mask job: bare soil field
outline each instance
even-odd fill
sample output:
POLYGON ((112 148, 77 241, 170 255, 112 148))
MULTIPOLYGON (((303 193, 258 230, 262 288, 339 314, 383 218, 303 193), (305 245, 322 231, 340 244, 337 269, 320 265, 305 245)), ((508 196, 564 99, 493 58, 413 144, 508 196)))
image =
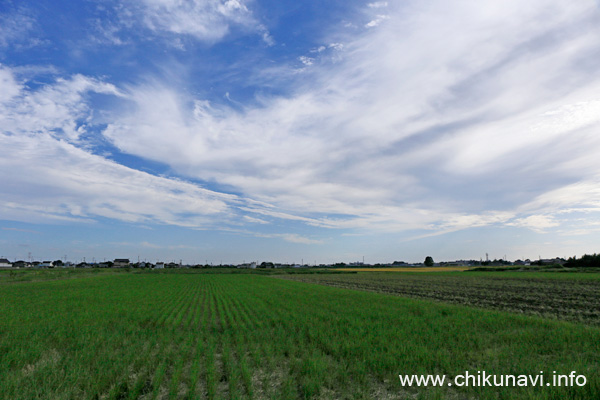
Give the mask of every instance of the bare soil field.
POLYGON ((399 296, 423 299, 429 299, 437 301, 553 318, 593 325, 600 325, 600 281, 596 279, 575 279, 569 274, 563 274, 550 278, 546 276, 534 277, 530 274, 506 273, 492 273, 488 275, 479 273, 430 274, 362 272, 357 274, 307 275, 282 276, 282 278, 343 288, 393 294, 399 296))
POLYGON ((449 272, 464 271, 469 269, 469 267, 459 266, 453 266, 451 267, 396 267, 374 268, 336 268, 335 271, 363 272, 449 272))

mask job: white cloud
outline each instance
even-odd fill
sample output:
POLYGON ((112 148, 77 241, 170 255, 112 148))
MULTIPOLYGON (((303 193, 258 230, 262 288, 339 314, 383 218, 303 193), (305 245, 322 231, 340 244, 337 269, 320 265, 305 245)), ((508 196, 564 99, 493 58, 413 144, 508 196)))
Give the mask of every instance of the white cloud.
POLYGON ((371 28, 379 26, 383 21, 390 19, 390 16, 388 15, 377 15, 375 19, 372 20, 366 24, 365 25, 366 28, 371 28))
MULTIPOLYGON (((79 138, 80 129, 75 129, 79 121, 84 121, 92 127, 91 108, 86 99, 91 93, 104 94, 119 98, 127 95, 111 85, 80 75, 67 79, 60 79, 33 90, 23 83, 19 83, 14 71, 4 66, 0 70, 0 146, 5 154, 0 159, 0 181, 3 189, 0 193, 0 219, 33 222, 93 223, 101 217, 138 224, 165 224, 198 229, 232 229, 226 227, 244 224, 270 224, 265 220, 251 215, 269 215, 262 210, 272 207, 267 204, 205 189, 195 184, 172 178, 161 177, 124 166, 92 153, 79 138)), ((295 243, 316 244, 321 242, 290 233, 268 236, 295 243)), ((163 97, 164 113, 169 113, 176 109, 176 99, 163 97)), ((160 246, 147 242, 140 242, 137 247, 178 249, 185 248, 180 246, 160 246)), ((185 132, 186 118, 182 116, 176 124, 164 127, 185 132)), ((195 108, 199 115, 204 115, 211 106, 198 103, 195 108)), ((273 215, 277 218, 288 218, 283 215, 273 215)))
MULTIPOLYGON (((133 192, 124 187, 122 194, 109 192, 114 200, 106 207, 94 200, 102 191, 91 185, 91 196, 75 191, 72 198, 83 198, 84 208, 60 208, 65 199, 48 208, 53 216, 90 218, 95 215, 128 220, 202 226, 213 221, 211 214, 229 218, 238 211, 252 214, 237 220, 255 223, 277 217, 318 227, 370 230, 385 232, 420 229, 435 233, 495 224, 509 224, 540 229, 558 228, 555 214, 571 207, 597 208, 600 194, 594 191, 598 176, 600 85, 595 61, 588 56, 600 50, 599 14, 593 2, 533 1, 525 3, 515 0, 477 4, 468 1, 391 4, 384 10, 391 21, 374 29, 362 29, 359 36, 345 41, 338 63, 315 63, 281 96, 257 96, 254 101, 231 108, 199 98, 167 83, 154 81, 121 89, 80 75, 35 91, 25 90, 14 76, 1 71, 3 132, 22 132, 22 138, 3 135, 4 143, 18 155, 36 132, 51 158, 63 153, 81 171, 94 170, 86 165, 102 165, 108 180, 89 172, 101 189, 111 180, 132 182, 133 192), (198 186, 141 173, 122 167, 74 147, 91 114, 86 96, 89 90, 120 97, 125 106, 104 117, 109 124, 103 135, 123 152, 168 164, 181 175, 233 187, 242 196, 222 198, 217 193, 201 192, 201 204, 189 206, 198 186), (139 203, 138 191, 149 197, 146 186, 166 196, 139 210, 126 200, 129 196, 139 203)), ((140 14, 149 28, 214 41, 226 34, 231 24, 256 25, 245 3, 152 1, 140 2, 140 14)), ((31 163, 23 165, 25 177, 39 174, 50 183, 75 179, 67 175, 54 178, 31 163)), ((25 200, 25 196, 10 202, 33 208, 27 212, 38 213, 43 205, 25 200)), ((341 49, 338 36, 332 35, 328 49, 341 49)), ((298 236, 278 236, 286 240, 305 240, 298 236)), ((325 52, 318 46, 311 55, 325 52)), ((368 6, 375 13, 382 7, 368 6)))
POLYGON ((10 70, 0 67, 0 89, 2 89, 0 92, 0 102, 4 103, 11 100, 13 98, 18 95, 21 89, 21 85, 17 82, 14 76, 10 70))
POLYGON ((137 2, 128 1, 120 10, 122 20, 135 20, 140 19, 147 28, 158 33, 165 32, 180 35, 188 35, 202 41, 214 42, 221 39, 229 33, 232 26, 237 26, 254 31, 261 35, 266 45, 274 45, 274 40, 265 26, 257 21, 244 0, 192 0, 188 1, 170 0, 141 0, 137 2))
POLYGON ((285 240, 289 242, 303 244, 323 244, 323 241, 319 240, 316 240, 308 238, 295 234, 285 234, 280 236, 285 240))
POLYGON ((384 1, 379 1, 377 2, 369 3, 366 5, 370 8, 383 8, 388 7, 388 2, 384 1))
POLYGON ((90 221, 98 217, 103 217, 138 223, 156 223, 201 228, 211 226, 215 215, 221 220, 227 220, 233 212, 229 204, 236 201, 234 197, 211 192, 189 183, 155 176, 128 168, 89 153, 43 133, 34 137, 0 134, 0 144, 7 153, 0 162, 0 180, 5 188, 1 195, 0 219, 21 220, 32 222, 43 220, 90 221))
POLYGON ((596 175, 588 178, 588 179, 571 184, 562 186, 556 189, 547 191, 541 194, 531 201, 521 206, 521 210, 525 212, 533 210, 543 210, 547 212, 553 212, 557 214, 566 214, 576 212, 600 212, 600 170, 596 167, 593 173, 596 175))
POLYGON ((323 244, 324 242, 320 240, 316 240, 312 239, 296 234, 284 233, 286 234, 257 234, 259 233, 253 235, 257 237, 270 238, 280 238, 284 240, 292 243, 303 244, 323 244))
POLYGON ((569 3, 558 1, 522 3, 517 1, 480 4, 435 2, 426 4, 416 2, 388 10, 395 21, 344 44, 344 58, 334 65, 313 65, 309 76, 304 76, 288 97, 258 97, 258 105, 247 104, 240 112, 186 96, 167 86, 155 84, 129 88, 129 97, 136 111, 118 117, 106 132, 106 137, 123 151, 158 160, 166 160, 182 174, 235 186, 246 196, 276 206, 269 213, 319 226, 384 230, 435 229, 446 231, 507 222, 522 212, 536 213, 519 207, 560 184, 556 176, 568 183, 588 179, 588 174, 569 165, 561 150, 569 148, 596 170, 600 167, 594 155, 600 148, 591 133, 599 124, 597 109, 600 81, 593 68, 580 64, 593 49, 600 49, 598 11, 591 2, 569 3), (555 177, 544 175, 548 169, 553 169, 555 177), (537 183, 532 191, 521 186, 537 183))
POLYGON ((269 222, 262 219, 253 217, 246 215, 243 217, 245 221, 252 223, 259 224, 269 224, 269 222))
POLYGON ((3 67, 0 72, 0 146, 5 154, 0 159, 0 181, 3 187, 1 194, 0 219, 35 221, 45 220, 90 221, 98 217, 104 217, 139 223, 150 222, 192 227, 207 227, 215 221, 211 217, 217 214, 220 221, 226 221, 234 212, 231 205, 237 201, 236 197, 209 191, 191 183, 155 176, 123 166, 91 153, 80 147, 79 135, 90 120, 91 112, 85 98, 91 92, 122 96, 112 85, 78 75, 32 90, 19 83, 10 69, 3 67))
POLYGON ((265 25, 261 24, 260 23, 257 27, 258 32, 261 34, 263 40, 267 46, 273 46, 276 44, 275 40, 270 33, 265 25))
POLYGON ((90 110, 85 97, 87 93, 92 92, 116 96, 120 96, 119 92, 113 85, 104 83, 81 75, 75 75, 68 79, 59 78, 54 85, 47 85, 36 91, 27 90, 22 84, 18 82, 11 70, 0 65, 0 129, 5 133, 29 135, 42 134, 50 134, 58 138, 75 141, 85 132, 90 110))
POLYGON ((527 217, 517 219, 507 225, 511 226, 526 227, 538 232, 543 232, 549 228, 557 227, 561 224, 555 220, 552 216, 542 215, 532 215, 527 217))
POLYGON ((95 21, 95 33, 90 40, 94 42, 101 43, 106 43, 119 46, 124 45, 129 43, 120 36, 121 31, 121 27, 116 23, 109 22, 99 19, 95 21))
POLYGON ((32 47, 42 42, 37 39, 28 36, 35 29, 36 23, 35 19, 26 13, 25 10, 18 10, 5 14, 0 14, 0 49, 12 46, 19 46, 32 47))
POLYGON ((300 56, 299 58, 300 62, 306 66, 310 66, 313 65, 314 61, 314 58, 312 58, 304 56, 300 56))

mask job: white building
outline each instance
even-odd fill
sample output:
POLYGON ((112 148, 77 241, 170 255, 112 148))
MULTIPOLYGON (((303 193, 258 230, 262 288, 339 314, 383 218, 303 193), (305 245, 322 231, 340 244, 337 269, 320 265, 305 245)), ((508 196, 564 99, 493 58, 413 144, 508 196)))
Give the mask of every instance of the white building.
POLYGON ((113 265, 113 267, 119 268, 124 267, 129 267, 130 265, 130 260, 128 259, 115 259, 113 265))

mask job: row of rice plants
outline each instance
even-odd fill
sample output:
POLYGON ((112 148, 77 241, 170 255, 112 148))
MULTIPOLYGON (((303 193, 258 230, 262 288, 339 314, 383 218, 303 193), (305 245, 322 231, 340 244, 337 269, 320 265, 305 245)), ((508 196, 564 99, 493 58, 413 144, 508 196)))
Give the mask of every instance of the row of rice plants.
POLYGON ((552 398, 558 396, 592 398, 598 394, 600 329, 571 324, 333 288, 248 275, 166 274, 125 274, 58 281, 0 285, 0 371, 0 398, 143 398, 148 399, 177 398, 346 398, 401 397, 416 394, 418 389, 400 388, 396 374, 439 373, 451 376, 464 371, 486 370, 490 373, 536 373, 541 369, 585 373, 590 382, 585 388, 500 388, 475 388, 427 390, 425 396, 468 395, 484 398, 552 398))

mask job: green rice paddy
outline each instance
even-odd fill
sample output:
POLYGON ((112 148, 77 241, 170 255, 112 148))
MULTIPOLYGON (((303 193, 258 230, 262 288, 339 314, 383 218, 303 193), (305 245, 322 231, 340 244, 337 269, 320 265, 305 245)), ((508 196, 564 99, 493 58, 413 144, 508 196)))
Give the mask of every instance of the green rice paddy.
MULTIPOLYGON (((600 330, 597 326, 374 293, 278 279, 258 274, 219 274, 172 272, 63 273, 54 280, 37 280, 34 275, 0 273, 0 399, 314 399, 478 398, 489 399, 589 399, 600 398, 600 330), (397 374, 443 374, 452 377, 467 371, 506 374, 569 373, 574 370, 588 378, 584 387, 464 387, 422 388, 401 386, 397 374)), ((53 271, 47 271, 39 279, 50 279, 53 271)))

